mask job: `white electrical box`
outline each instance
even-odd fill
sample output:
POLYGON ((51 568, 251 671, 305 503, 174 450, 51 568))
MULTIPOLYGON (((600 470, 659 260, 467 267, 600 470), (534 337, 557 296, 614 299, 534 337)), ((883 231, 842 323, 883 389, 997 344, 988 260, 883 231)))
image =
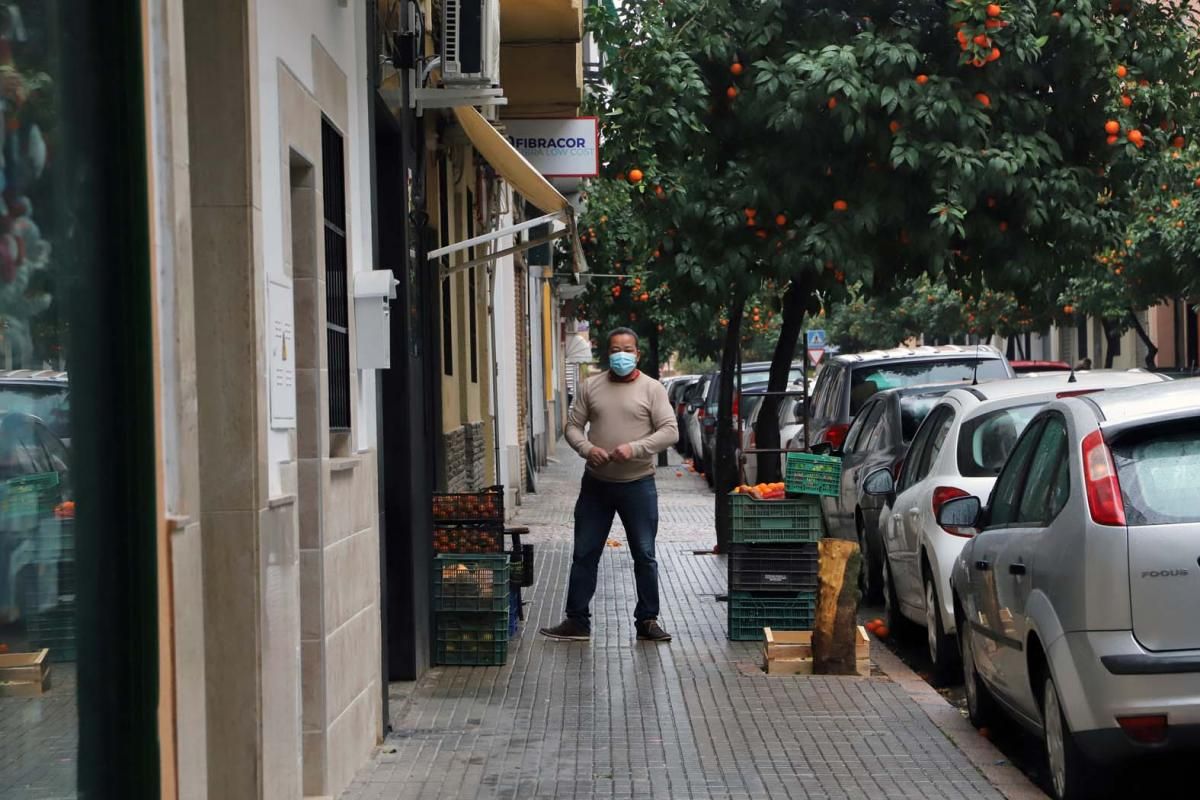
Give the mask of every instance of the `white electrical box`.
POLYGON ((396 297, 397 281, 390 270, 372 270, 355 273, 353 286, 356 334, 357 365, 359 369, 390 369, 390 301, 396 297))

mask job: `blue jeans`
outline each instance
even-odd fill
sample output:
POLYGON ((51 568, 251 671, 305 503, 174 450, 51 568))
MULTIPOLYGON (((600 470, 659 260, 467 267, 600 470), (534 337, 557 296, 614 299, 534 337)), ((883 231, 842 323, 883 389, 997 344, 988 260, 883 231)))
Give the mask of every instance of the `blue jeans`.
POLYGON ((599 560, 608 540, 614 516, 619 515, 626 531, 635 566, 635 578, 638 601, 633 615, 638 622, 657 619, 659 613, 658 568, 655 556, 655 546, 659 517, 655 481, 653 476, 625 483, 603 481, 585 474, 575 509, 574 550, 567 597, 566 616, 590 629, 590 604, 596 588, 599 560))

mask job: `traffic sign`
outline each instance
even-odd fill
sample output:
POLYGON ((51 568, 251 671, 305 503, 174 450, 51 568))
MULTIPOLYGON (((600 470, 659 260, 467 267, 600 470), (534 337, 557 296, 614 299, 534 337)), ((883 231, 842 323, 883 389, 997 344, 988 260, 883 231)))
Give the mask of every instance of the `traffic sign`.
POLYGON ((818 366, 824 355, 825 351, 824 349, 808 350, 808 357, 813 367, 818 366))
POLYGON ((806 330, 806 336, 807 348, 810 350, 824 350, 827 342, 826 331, 822 329, 806 330))

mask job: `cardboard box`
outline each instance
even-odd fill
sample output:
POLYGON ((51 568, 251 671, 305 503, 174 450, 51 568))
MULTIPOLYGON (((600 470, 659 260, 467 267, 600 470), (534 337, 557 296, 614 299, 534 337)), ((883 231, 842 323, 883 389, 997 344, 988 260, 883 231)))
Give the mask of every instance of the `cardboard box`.
POLYGON ((20 697, 39 696, 50 688, 50 666, 47 662, 48 649, 43 649, 37 652, 0 654, 0 696, 11 696, 20 697))

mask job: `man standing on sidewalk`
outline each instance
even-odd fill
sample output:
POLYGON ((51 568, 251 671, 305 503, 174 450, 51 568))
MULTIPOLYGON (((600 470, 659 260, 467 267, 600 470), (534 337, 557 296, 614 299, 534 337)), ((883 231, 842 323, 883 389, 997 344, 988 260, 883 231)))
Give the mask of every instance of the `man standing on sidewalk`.
POLYGON ((590 603, 596 588, 599 560, 610 534, 614 515, 619 515, 625 529, 635 565, 635 576, 638 601, 634 613, 638 639, 665 642, 672 638, 657 622, 659 611, 658 579, 655 545, 659 517, 654 473, 654 456, 676 443, 678 436, 677 422, 664 385, 635 369, 639 355, 637 333, 627 328, 616 328, 607 337, 610 369, 579 383, 568 417, 564 438, 587 462, 575 513, 574 553, 569 580, 565 620, 557 626, 541 629, 542 634, 554 639, 587 641, 590 637, 590 603))

